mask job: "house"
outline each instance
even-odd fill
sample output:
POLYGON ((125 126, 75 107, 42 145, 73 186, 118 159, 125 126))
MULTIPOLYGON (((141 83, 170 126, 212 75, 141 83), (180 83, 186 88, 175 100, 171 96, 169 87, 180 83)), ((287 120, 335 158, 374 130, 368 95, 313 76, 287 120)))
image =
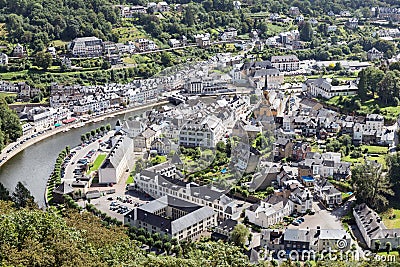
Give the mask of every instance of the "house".
POLYGON ((335 32, 337 31, 337 26, 335 25, 328 25, 327 30, 328 33, 335 32))
POLYGON ((289 158, 292 156, 293 152, 293 144, 290 139, 280 138, 278 138, 276 142, 274 144, 274 158, 281 158, 279 159, 285 158, 289 158))
POLYGON ((314 97, 321 97, 327 99, 329 99, 335 96, 341 96, 353 95, 357 94, 358 87, 353 81, 349 81, 344 85, 332 85, 332 79, 328 78, 320 78, 316 79, 309 79, 304 83, 305 88, 310 95, 314 97))
POLYGON ((214 227, 217 223, 217 215, 212 208, 196 204, 168 195, 167 195, 135 208, 124 216, 124 224, 146 229, 149 233, 159 233, 181 241, 182 240, 192 240, 198 237, 204 232, 214 227))
POLYGON ((220 34, 220 38, 222 41, 226 41, 235 39, 235 38, 237 35, 237 30, 234 28, 229 28, 224 31, 224 32, 220 34))
POLYGON ((242 5, 240 1, 233 1, 234 9, 239 10, 241 9, 241 5, 242 5))
POLYGON ((125 173, 130 171, 133 166, 133 161, 134 157, 133 152, 133 140, 124 134, 123 136, 117 136, 111 138, 111 149, 105 160, 100 167, 98 171, 99 175, 99 183, 103 184, 107 184, 111 183, 115 184, 118 183, 121 178, 125 173))
POLYGON ((64 68, 69 69, 72 67, 72 63, 70 58, 65 56, 61 59, 61 64, 64 68))
POLYGON ((158 12, 167 12, 171 9, 170 8, 167 2, 162 1, 157 4, 157 8, 158 12))
POLYGON ((181 42, 179 40, 175 39, 169 39, 169 45, 173 48, 179 47, 181 46, 181 42))
POLYGON ((350 29, 354 29, 358 28, 358 24, 359 20, 356 18, 350 18, 346 23, 345 25, 350 29))
POLYGON ((231 234, 236 225, 240 224, 239 223, 238 221, 230 219, 227 219, 215 227, 213 233, 211 234, 211 238, 214 240, 220 240, 229 241, 231 237, 231 234))
POLYGON ((290 6, 289 12, 290 16, 294 17, 300 15, 300 11, 298 7, 296 7, 292 6, 291 8, 290 6))
POLYGON ((155 50, 156 48, 156 46, 154 42, 150 40, 142 38, 141 38, 137 40, 136 39, 135 46, 137 49, 137 50, 141 52, 155 50))
POLYGON ((367 59, 371 61, 379 60, 383 58, 384 54, 384 53, 379 51, 379 50, 374 47, 368 51, 367 54, 367 59))
POLYGON ((292 201, 285 197, 281 196, 271 195, 258 203, 254 204, 245 210, 245 217, 248 217, 249 222, 264 228, 274 225, 283 221, 284 217, 289 216, 293 213, 293 205, 292 201))
POLYGON ((200 34, 194 35, 194 37, 196 44, 202 48, 204 48, 209 47, 211 43, 210 40, 210 34, 208 33, 204 34, 200 34))
POLYGON ((321 202, 329 208, 332 208, 342 204, 342 197, 341 192, 336 189, 330 182, 325 179, 319 179, 315 184, 314 190, 317 194, 321 202))
POLYGON ((57 52, 55 48, 56 47, 49 46, 51 47, 48 47, 46 52, 51 54, 54 59, 57 55, 57 52))
POLYGON ((21 58, 26 56, 26 52, 23 46, 22 45, 18 43, 14 48, 12 54, 14 57, 18 57, 21 58))
POLYGON ((309 189, 308 188, 304 189, 300 189, 299 187, 292 192, 290 196, 290 200, 294 203, 293 206, 293 211, 298 213, 299 214, 304 214, 311 210, 312 208, 313 197, 309 189))
POLYGON ((272 56, 271 59, 272 66, 277 69, 281 71, 294 71, 299 70, 299 59, 294 55, 288 55, 284 56, 272 56))
POLYGON ((397 248, 400 244, 400 228, 392 229, 387 229, 378 213, 377 213, 372 209, 365 203, 356 206, 353 210, 353 214, 357 225, 366 244, 369 249, 374 250, 382 250, 386 248, 386 243, 390 243, 392 248, 397 248))
POLYGON ((375 130, 381 132, 383 131, 384 123, 384 118, 382 115, 378 114, 367 114, 365 121, 365 128, 363 129, 370 130, 375 130))
POLYGON ((272 182, 277 180, 280 173, 281 172, 280 167, 278 164, 270 162, 264 164, 264 165, 260 167, 261 170, 253 175, 251 182, 248 184, 249 190, 253 192, 259 190, 265 190, 267 187, 272 185, 272 182))
POLYGON ((72 41, 69 45, 69 50, 73 56, 80 57, 98 57, 102 55, 103 51, 103 42, 102 40, 98 38, 93 36, 94 37, 87 37, 77 38, 72 41))
POLYGON ((167 138, 156 138, 151 144, 151 150, 153 150, 157 151, 158 154, 163 155, 168 155, 171 151, 171 141, 167 138))
POLYGON ((322 229, 318 226, 314 229, 287 229, 283 231, 274 229, 265 229, 261 231, 261 241, 260 239, 261 246, 273 251, 286 251, 289 253, 295 251, 301 252, 304 251, 306 252, 299 254, 300 260, 312 260, 317 257, 316 253, 323 251, 333 251, 337 250, 346 251, 350 249, 351 239, 350 235, 346 231, 339 229, 322 229), (347 246, 344 247, 338 247, 338 242, 340 241, 347 246))
POLYGON ((6 54, 2 53, 0 53, 0 65, 7 65, 8 63, 8 56, 6 54))

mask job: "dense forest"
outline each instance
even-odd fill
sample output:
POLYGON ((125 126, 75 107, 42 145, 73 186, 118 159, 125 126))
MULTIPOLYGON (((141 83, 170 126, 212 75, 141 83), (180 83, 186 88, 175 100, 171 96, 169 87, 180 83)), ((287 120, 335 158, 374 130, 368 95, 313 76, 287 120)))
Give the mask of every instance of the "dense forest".
POLYGON ((113 40, 113 36, 111 32, 112 25, 118 22, 119 16, 118 11, 113 8, 112 1, 106 0, 0 0, 0 9, 4 15, 0 15, 0 21, 6 22, 9 35, 9 41, 13 43, 21 42, 19 43, 29 44, 37 51, 43 50, 49 41, 57 39, 70 40, 76 37, 89 36, 96 36, 105 40, 113 40))
POLYGON ((22 130, 19 119, 16 113, 10 109, 4 99, 0 98, 0 151, 9 143, 17 140, 22 134, 22 130))

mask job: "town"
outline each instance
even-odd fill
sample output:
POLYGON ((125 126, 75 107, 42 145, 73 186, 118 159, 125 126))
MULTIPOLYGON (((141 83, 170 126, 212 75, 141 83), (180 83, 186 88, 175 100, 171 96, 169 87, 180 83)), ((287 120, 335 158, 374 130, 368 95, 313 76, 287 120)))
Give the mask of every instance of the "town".
MULTIPOLYGON (((148 255, 180 258, 190 246, 206 246, 213 242, 235 247, 246 265, 234 264, 220 266, 265 266, 294 262, 302 266, 314 266, 323 260, 346 261, 395 263, 400 260, 400 212, 398 208, 400 98, 399 7, 375 6, 344 10, 334 7, 328 11, 308 12, 306 7, 296 3, 285 8, 268 8, 246 1, 230 1, 232 17, 224 22, 215 19, 216 28, 195 30, 195 23, 202 23, 203 13, 214 12, 216 3, 185 3, 133 1, 133 4, 112 5, 112 11, 120 20, 119 24, 110 22, 113 38, 99 30, 44 44, 29 46, 20 39, 0 48, 0 96, 5 108, 14 114, 9 126, 0 128, 0 167, 6 166, 30 147, 39 146, 43 140, 60 137, 80 129, 89 129, 60 151, 51 172, 47 174, 43 208, 69 219, 69 210, 92 215, 107 228, 122 227, 140 252, 148 255), (175 16, 181 17, 186 30, 175 28, 175 16), (15 130, 16 134, 7 133, 7 128, 15 130)), ((14 200, 16 193, 2 200, 14 200)), ((67 27, 63 34, 72 31, 67 27)))

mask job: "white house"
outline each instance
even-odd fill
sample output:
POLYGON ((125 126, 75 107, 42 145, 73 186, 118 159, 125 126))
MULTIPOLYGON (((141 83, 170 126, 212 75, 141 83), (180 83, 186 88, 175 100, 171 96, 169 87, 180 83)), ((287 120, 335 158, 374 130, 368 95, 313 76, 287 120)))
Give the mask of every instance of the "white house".
POLYGON ((102 55, 103 51, 103 42, 102 40, 98 38, 93 36, 94 37, 87 37, 77 38, 72 41, 69 45, 69 51, 70 49, 72 55, 74 56, 81 57, 97 57, 102 55))

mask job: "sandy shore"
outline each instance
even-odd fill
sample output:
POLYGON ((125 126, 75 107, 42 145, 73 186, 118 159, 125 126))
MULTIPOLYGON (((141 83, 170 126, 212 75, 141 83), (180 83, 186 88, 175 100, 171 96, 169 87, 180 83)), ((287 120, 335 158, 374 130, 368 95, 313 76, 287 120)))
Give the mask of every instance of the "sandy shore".
POLYGON ((168 103, 168 101, 164 99, 160 100, 160 101, 148 104, 137 106, 130 108, 122 110, 115 111, 90 118, 89 120, 84 122, 80 121, 59 127, 46 132, 19 145, 19 146, 8 153, 6 151, 13 147, 21 141, 24 137, 20 138, 19 140, 15 142, 10 144, 6 147, 3 150, 0 154, 0 159, 5 157, 5 159, 0 163, 0 167, 6 162, 20 152, 28 147, 45 139, 56 134, 64 132, 76 127, 78 124, 80 127, 89 123, 98 122, 103 120, 108 117, 112 117, 116 116, 130 112, 148 108, 156 106, 163 105, 168 103))

